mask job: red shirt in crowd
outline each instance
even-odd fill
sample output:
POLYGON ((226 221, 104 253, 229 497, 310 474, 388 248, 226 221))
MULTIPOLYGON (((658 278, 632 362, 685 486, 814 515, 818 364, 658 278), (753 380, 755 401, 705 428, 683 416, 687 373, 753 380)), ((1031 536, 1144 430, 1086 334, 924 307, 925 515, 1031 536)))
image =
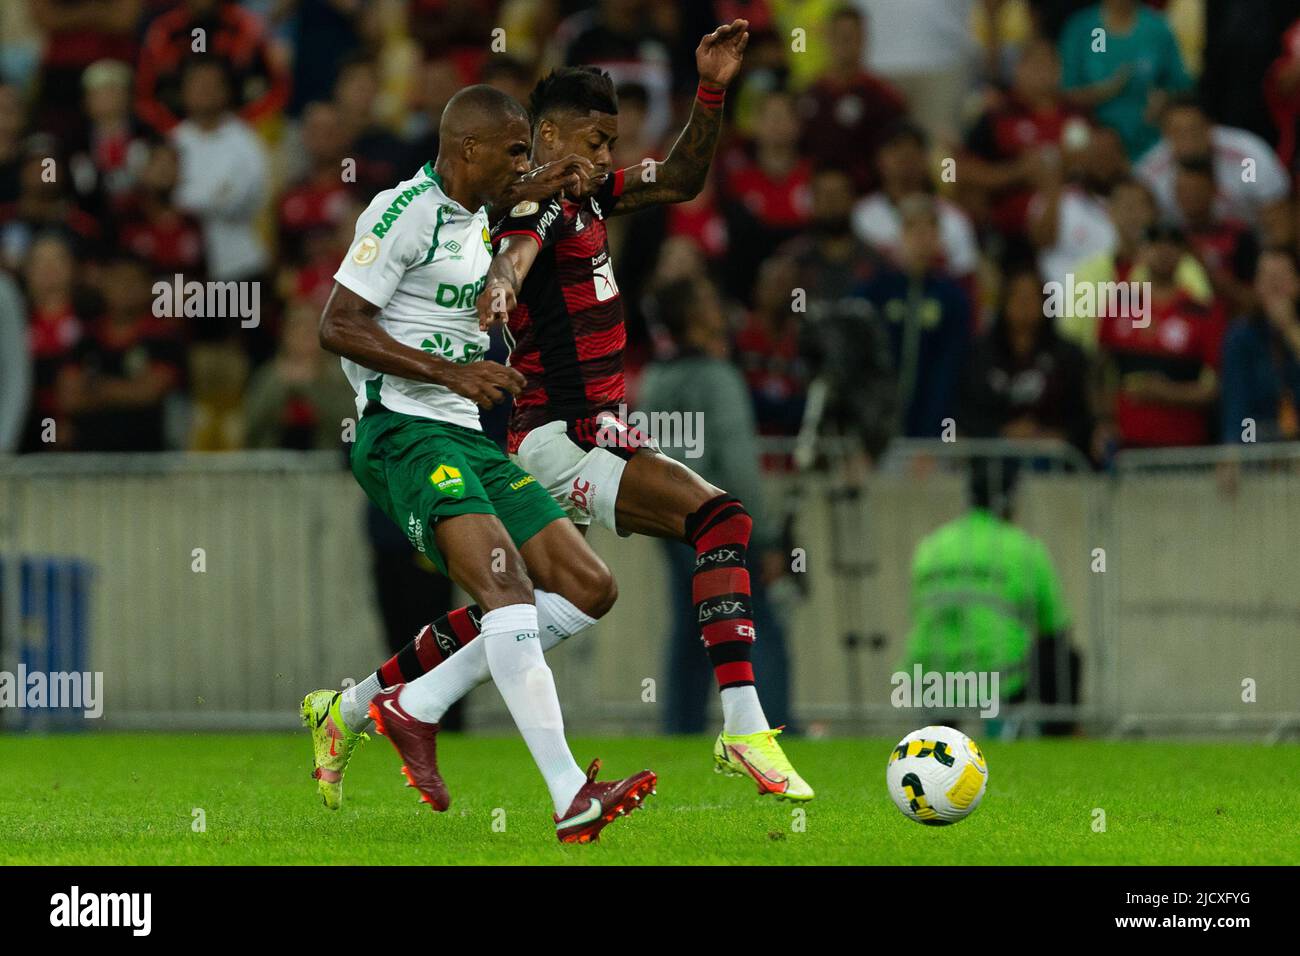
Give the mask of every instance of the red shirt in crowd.
MULTIPOLYGON (((1218 370, 1224 329, 1222 313, 1216 308, 1208 307, 1181 291, 1165 299, 1149 304, 1149 324, 1144 328, 1135 327, 1134 318, 1101 315, 1099 330, 1099 346, 1113 360, 1120 377, 1137 373, 1159 373, 1176 382, 1196 382, 1206 368, 1218 370)), ((1210 410, 1138 400, 1120 388, 1115 407, 1116 424, 1125 447, 1188 446, 1207 444, 1211 438, 1210 410)))
MULTIPOLYGON (((1036 149, 1060 144, 1066 124, 1080 114, 1061 103, 1047 110, 1036 110, 1009 94, 1004 103, 985 112, 967 136, 965 147, 969 153, 988 162, 1000 163, 1013 161, 1036 149)), ((1014 236, 1026 234, 1028 210, 1035 191, 1031 184, 1002 189, 993 197, 991 215, 993 225, 1001 233, 1014 236)))
POLYGON ((818 168, 841 169, 851 176, 858 190, 866 194, 878 186, 875 159, 882 133, 907 115, 907 104, 903 95, 887 82, 864 71, 845 82, 829 77, 820 80, 805 93, 798 104, 802 126, 802 152, 810 157, 818 168))

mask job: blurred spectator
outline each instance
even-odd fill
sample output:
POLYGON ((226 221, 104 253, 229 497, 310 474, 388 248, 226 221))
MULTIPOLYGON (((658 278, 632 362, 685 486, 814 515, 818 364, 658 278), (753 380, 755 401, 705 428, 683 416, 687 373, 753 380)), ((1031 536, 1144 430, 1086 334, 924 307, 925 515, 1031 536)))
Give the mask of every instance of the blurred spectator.
POLYGON ((84 314, 84 302, 74 286, 74 255, 68 240, 56 232, 37 237, 26 260, 23 276, 27 302, 30 313, 28 328, 32 369, 32 399, 22 441, 22 450, 27 452, 57 448, 50 442, 47 422, 54 423, 53 441, 63 440, 59 431, 64 425, 57 389, 58 371, 70 357, 84 335, 84 324, 78 313, 84 314))
POLYGON ((954 413, 959 382, 971 334, 971 307, 965 290, 936 265, 940 249, 939 213, 932 198, 919 194, 903 200, 899 209, 903 225, 898 267, 884 269, 862 289, 866 299, 877 309, 888 331, 898 390, 898 426, 894 432, 910 438, 939 437, 954 413))
POLYGON ((1118 437, 1124 447, 1205 445, 1211 438, 1210 411, 1218 397, 1218 370, 1223 339, 1223 320, 1217 310, 1191 298, 1177 283, 1176 272, 1186 250, 1183 232, 1174 226, 1156 226, 1149 230, 1140 257, 1148 269, 1150 298, 1141 314, 1145 327, 1135 322, 1136 315, 1115 315, 1103 308, 1098 342, 1107 365, 1108 396, 1104 408, 1112 416, 1118 437))
POLYGON ((868 16, 870 42, 866 64, 902 92, 911 107, 912 115, 934 141, 945 144, 957 142, 962 104, 971 86, 977 51, 970 34, 970 26, 975 0, 854 0, 868 16))
POLYGON ((131 69, 124 62, 104 60, 91 64, 82 76, 86 122, 73 142, 69 165, 69 171, 82 206, 102 216, 111 204, 131 188, 146 159, 148 147, 140 136, 131 112, 131 69))
MULTIPOLYGON (((1277 90, 1274 85, 1279 50, 1285 60, 1299 39, 1293 23, 1300 14, 1300 0, 1233 0, 1229 3, 1204 3, 1204 45, 1199 96, 1208 114, 1217 121, 1248 130, 1268 140, 1276 140, 1279 132, 1284 135, 1289 131, 1277 121, 1277 90)), ((1290 158, 1283 153, 1284 167, 1291 168, 1290 158)))
MULTIPOLYGON (((1026 242, 1028 213, 1044 151, 1059 153, 1069 125, 1085 122, 1076 111, 1061 100, 1060 62, 1055 48, 1044 38, 1030 42, 1015 68, 1013 84, 1005 96, 997 97, 994 104, 982 114, 966 137, 959 186, 973 193, 977 207, 983 211, 981 219, 1006 241, 1021 247, 1026 242)), ((1072 134, 1077 137, 1083 130, 1075 129, 1072 134)))
POLYGON ((19 173, 17 199, 0 207, 0 253, 5 267, 18 272, 38 234, 51 231, 58 232, 74 243, 79 256, 93 256, 102 237, 101 224, 76 204, 68 186, 68 177, 57 174, 63 166, 63 157, 55 152, 55 145, 44 133, 28 139, 19 173))
POLYGON ((220 281, 251 279, 266 270, 270 258, 254 225, 267 191, 267 161, 263 144, 249 126, 229 109, 230 95, 229 78, 221 60, 197 57, 186 62, 181 90, 185 120, 173 128, 171 138, 179 155, 180 167, 175 200, 180 209, 196 216, 202 224, 209 277, 220 281))
POLYGON ((194 278, 202 278, 205 273, 203 229, 194 217, 180 211, 173 203, 172 198, 178 182, 180 159, 176 148, 171 142, 160 140, 149 145, 147 158, 134 189, 119 201, 116 212, 118 246, 149 262, 153 274, 169 277, 179 273, 194 278))
POLYGON ((250 379, 244 404, 246 417, 245 440, 248 448, 327 449, 341 448, 344 419, 356 420, 355 397, 335 359, 322 351, 318 341, 319 308, 301 302, 287 312, 279 351, 275 358, 262 366, 250 379))
POLYGON ((298 263, 286 263, 280 277, 280 293, 285 300, 294 299, 309 302, 321 310, 334 286, 333 275, 352 243, 356 222, 364 208, 363 202, 349 195, 341 206, 332 229, 318 229, 311 232, 304 247, 302 260, 298 263))
POLYGON ((1127 174, 1127 162, 1118 132, 1103 127, 1091 130, 1086 138, 1066 149, 1062 157, 1040 154, 1038 189, 1029 206, 1028 219, 1031 240, 1037 249, 1040 274, 1044 281, 1064 283, 1069 273, 1081 262, 1115 248, 1117 239, 1106 200, 1113 187, 1127 174))
MULTIPOLYGON (((973 671, 998 673, 1001 698, 1008 703, 1078 703, 1082 660, 1069 642, 1070 616, 1059 575, 1043 543, 1013 524, 1013 494, 1016 471, 1013 462, 972 461, 968 512, 928 534, 917 546, 912 559, 910 604, 912 624, 900 669, 953 673, 973 671)), ((1041 730, 1048 734, 1069 733, 1069 724, 1045 723, 1041 730)))
MULTIPOLYGON (((354 0, 282 0, 277 11, 281 16, 292 13, 289 32, 293 53, 289 87, 288 114, 299 117, 307 104, 327 99, 343 78, 349 58, 355 55, 361 44, 358 21, 365 5, 354 0)), ((246 116, 252 122, 257 122, 257 116, 246 116)))
MULTIPOLYGON (((1300 19, 1290 25, 1281 38, 1281 52, 1268 68, 1265 80, 1265 94, 1271 129, 1277 140, 1277 154, 1286 169, 1295 170, 1297 161, 1297 134, 1300 130, 1300 19)), ((1259 33, 1261 39, 1271 39, 1268 34, 1259 33)))
MULTIPOLYGON (((1154 195, 1141 181, 1131 177, 1124 177, 1114 184, 1106 201, 1106 210, 1114 235, 1114 246, 1076 264, 1073 271, 1076 290, 1089 287, 1096 292, 1105 289, 1109 283, 1142 283, 1150 277, 1146 266, 1139 260, 1148 229, 1158 222, 1158 212, 1154 195)), ((1098 346, 1098 323, 1097 298, 1076 295, 1075 301, 1056 318, 1056 329, 1061 336, 1083 349, 1090 357, 1096 353, 1098 346)), ((1210 303, 1214 297, 1210 280, 1201 264, 1190 251, 1181 258, 1174 280, 1188 296, 1203 303, 1210 303)))
POLYGON ((1214 168, 1208 158, 1184 160, 1178 164, 1175 183, 1175 202, 1180 220, 1184 223, 1189 245, 1207 271, 1216 295, 1224 302, 1231 315, 1247 311, 1251 306, 1251 279, 1258 248, 1253 232, 1244 224, 1221 214, 1215 208, 1216 189, 1214 168))
MULTIPOLYGON (((708 281, 687 279, 662 288, 656 299, 656 314, 677 347, 676 357, 648 365, 640 390, 639 408, 649 414, 664 412, 703 422, 698 448, 677 447, 661 441, 662 451, 741 499, 754 520, 749 552, 758 556, 751 579, 755 631, 754 670, 761 675, 760 695, 765 713, 774 727, 787 723, 789 715, 789 671, 783 631, 767 600, 766 588, 785 570, 784 554, 779 548, 779 530, 767 516, 759 474, 755 425, 742 378, 728 359, 726 324, 716 292, 708 281)), ((667 670, 669 675, 664 728, 667 733, 702 733, 707 725, 706 714, 712 681, 707 669, 701 666, 699 634, 691 593, 695 554, 678 542, 664 542, 672 589, 671 606, 689 613, 678 613, 672 631, 667 670)))
POLYGON ((792 309, 792 293, 800 277, 794 260, 786 257, 773 257, 765 262, 760 269, 753 308, 735 338, 735 359, 747 385, 759 432, 763 435, 791 436, 797 433, 803 417, 806 394, 806 373, 800 357, 799 340, 799 317, 792 309))
POLYGON ((81 109, 81 77, 86 68, 96 61, 107 59, 130 63, 136 58, 136 32, 141 13, 141 0, 28 0, 33 19, 45 36, 44 51, 37 81, 37 91, 33 114, 36 127, 55 136, 64 144, 72 143, 81 131, 83 120, 81 109))
MULTIPOLYGON (((342 163, 348 150, 347 129, 342 120, 342 111, 330 102, 317 102, 307 105, 302 118, 302 152, 307 168, 302 178, 291 185, 280 200, 277 219, 279 231, 279 259, 296 266, 310 259, 310 244, 315 236, 329 241, 350 201, 349 186, 342 181, 342 163)), ((370 195, 375 189, 370 189, 364 195, 370 195)))
MULTIPOLYGON (((859 201, 852 212, 852 224, 855 234, 875 250, 898 263, 903 257, 901 204, 909 197, 932 194, 934 188, 929 166, 928 145, 925 133, 919 127, 905 122, 896 126, 885 134, 878 153, 881 189, 859 201)), ((972 283, 979 264, 979 247, 973 226, 968 216, 959 207, 943 198, 935 198, 933 202, 939 221, 939 244, 936 250, 936 263, 951 276, 972 283)))
POLYGON ((23 134, 25 126, 25 106, 18 86, 0 83, 0 205, 11 203, 18 198, 20 174, 23 158, 23 134))
MULTIPOLYGON (((724 0, 714 5, 718 23, 727 23, 737 18, 748 19, 750 33, 772 38, 783 47, 793 48, 796 29, 803 31, 804 44, 795 56, 782 56, 783 85, 793 91, 802 92, 823 76, 833 56, 826 26, 838 11, 852 5, 844 0, 764 0, 758 3, 751 0, 724 0)), ((855 52, 860 59, 865 57, 865 47, 860 45, 855 52)))
POLYGON ((181 384, 184 368, 184 351, 175 320, 153 316, 151 282, 147 264, 124 253, 115 253, 104 266, 99 290, 104 302, 104 314, 89 326, 68 362, 58 372, 57 391, 60 410, 71 419, 73 448, 83 451, 159 451, 168 447, 166 412, 167 398, 181 384))
POLYGON ((405 122, 399 133, 409 145, 411 158, 417 159, 417 165, 438 156, 438 122, 446 103, 464 85, 454 63, 447 57, 429 57, 418 66, 410 94, 411 98, 405 122))
POLYGON ((6 274, 0 271, 0 454, 12 453, 19 450, 31 398, 32 380, 32 357, 29 349, 25 306, 17 284, 6 274))
POLYGON ((850 174, 857 191, 867 192, 877 187, 876 156, 881 134, 906 116, 907 104, 901 93, 862 66, 866 25, 864 16, 852 6, 843 6, 832 12, 824 27, 829 63, 814 83, 798 101, 802 124, 801 147, 817 167, 839 169, 850 174))
MULTIPOLYGON (((411 156, 408 146, 379 120, 377 109, 380 77, 376 63, 370 59, 357 56, 346 61, 339 67, 338 78, 333 89, 333 101, 347 155, 356 161, 356 191, 368 197, 401 181, 428 158, 411 156)), ((336 165, 336 180, 340 170, 336 165)))
POLYGON ((1136 168, 1137 175, 1149 184, 1159 200, 1162 213, 1173 221, 1184 225, 1177 203, 1175 185, 1179 162, 1211 162, 1218 191, 1215 200, 1215 216, 1234 218, 1254 228, 1271 231, 1278 228, 1277 217, 1285 217, 1285 203, 1290 190, 1290 178, 1270 146, 1258 136, 1246 130, 1212 123, 1202 108, 1192 99, 1181 98, 1173 100, 1164 111, 1161 122, 1162 138, 1136 168))
POLYGON ((855 295, 881 265, 880 257, 853 234, 851 224, 854 196, 853 183, 846 173, 831 168, 815 174, 812 180, 812 212, 808 230, 780 247, 777 254, 792 259, 809 307, 855 295))
POLYGON ((154 19, 145 34, 136 77, 136 116, 160 132, 170 132, 184 117, 192 115, 185 92, 186 64, 196 53, 219 56, 229 72, 227 104, 249 123, 257 123, 285 109, 289 93, 288 75, 273 53, 261 18, 232 0, 184 0, 174 8, 154 19), (206 43, 202 50, 194 50, 196 30, 206 43))
POLYGON ((666 207, 665 233, 670 237, 681 237, 691 240, 702 255, 712 264, 720 262, 726 254, 729 239, 726 219, 718 205, 717 193, 712 175, 706 181, 702 190, 695 198, 683 203, 671 204, 666 207))
POLYGON ((1189 90, 1192 82, 1185 68, 1174 36, 1163 16, 1136 0, 1105 0, 1078 12, 1068 22, 1060 40, 1064 87, 1074 105, 1093 110, 1098 121, 1118 131, 1130 158, 1137 161, 1159 138, 1155 124, 1169 95, 1189 90), (1098 50, 1099 36, 1104 39, 1104 47, 1098 50))
MULTIPOLYGON (((535 79, 535 72, 529 64, 510 55, 498 54, 490 57, 484 65, 480 78, 482 82, 506 93, 521 104, 527 104, 535 79)), ((620 105, 625 101, 625 91, 618 92, 620 105)))
POLYGON ((1284 248, 1267 249, 1259 256, 1254 283, 1258 309, 1234 322, 1226 336, 1223 352, 1223 386, 1221 440, 1227 443, 1241 442, 1253 431, 1253 441, 1300 440, 1300 316, 1296 315, 1300 289, 1294 252, 1284 248))
POLYGON ((965 371, 958 423, 971 436, 1017 439, 1054 438, 1074 445, 1085 455, 1090 453, 1092 425, 1089 405, 1087 359, 1080 348, 1061 339, 1045 314, 1043 288, 1033 267, 1023 266, 1006 275, 1001 305, 991 329, 977 344, 965 371))
POLYGON ((554 40, 562 65, 593 65, 609 73, 617 86, 636 84, 645 89, 647 96, 646 135, 653 139, 664 135, 671 121, 672 63, 669 48, 656 33, 649 21, 644 0, 598 0, 593 5, 570 16, 558 26, 554 40))
POLYGON ((722 159, 723 206, 727 219, 729 246, 725 268, 727 292, 745 301, 750 301, 757 268, 782 242, 794 236, 808 221, 811 209, 811 163, 798 152, 798 124, 793 97, 784 91, 771 91, 762 99, 753 141, 748 149, 735 150, 722 159))

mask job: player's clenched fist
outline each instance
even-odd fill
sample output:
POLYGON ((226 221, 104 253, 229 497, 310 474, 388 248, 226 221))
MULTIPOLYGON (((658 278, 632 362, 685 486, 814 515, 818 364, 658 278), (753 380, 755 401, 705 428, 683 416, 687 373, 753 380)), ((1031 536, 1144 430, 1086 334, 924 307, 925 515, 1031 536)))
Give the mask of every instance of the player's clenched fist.
POLYGON ((477 298, 476 303, 480 330, 486 330, 495 324, 507 322, 510 311, 514 309, 516 304, 516 293, 508 281, 490 280, 477 298))
POLYGON ((505 392, 517 396, 522 390, 525 383, 524 376, 516 370, 492 361, 485 360, 464 365, 454 364, 446 372, 441 383, 454 392, 473 401, 481 408, 490 408, 504 400, 505 392))

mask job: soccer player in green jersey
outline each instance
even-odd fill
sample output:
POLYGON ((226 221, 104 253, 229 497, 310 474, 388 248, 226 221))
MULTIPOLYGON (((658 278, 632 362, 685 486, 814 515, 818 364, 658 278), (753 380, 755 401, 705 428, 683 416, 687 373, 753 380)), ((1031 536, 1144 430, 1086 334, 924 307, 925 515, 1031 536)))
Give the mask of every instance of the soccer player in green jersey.
MULTIPOLYGON (((636 808, 656 783, 650 770, 613 782, 596 781, 597 760, 584 775, 569 752, 553 679, 542 651, 590 623, 611 607, 616 593, 608 571, 552 498, 480 430, 478 412, 521 390, 523 376, 484 357, 489 337, 479 329, 475 306, 492 258, 487 207, 551 196, 583 167, 575 157, 529 172, 529 117, 516 101, 489 86, 472 86, 454 95, 441 116, 439 156, 409 179, 378 195, 359 218, 353 246, 340 267, 319 327, 322 347, 341 356, 345 373, 356 392, 360 418, 351 455, 352 471, 369 497, 404 530, 414 546, 472 596, 480 613, 480 637, 448 660, 462 686, 494 679, 551 792, 558 836, 564 842, 589 842, 614 818, 636 808)), ((446 809, 450 798, 436 764, 436 723, 422 718, 431 703, 402 682, 364 695, 366 712, 345 714, 346 694, 317 690, 303 701, 302 716, 313 732, 318 788, 328 806, 338 806, 343 771, 368 718, 398 749, 408 781, 435 810, 446 809)))

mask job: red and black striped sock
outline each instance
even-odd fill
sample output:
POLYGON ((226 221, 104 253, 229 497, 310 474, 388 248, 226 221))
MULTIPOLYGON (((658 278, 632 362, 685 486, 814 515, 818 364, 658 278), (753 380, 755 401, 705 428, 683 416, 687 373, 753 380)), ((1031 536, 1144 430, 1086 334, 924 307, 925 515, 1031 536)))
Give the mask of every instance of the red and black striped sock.
POLYGON ((702 640, 708 653, 720 689, 755 685, 752 663, 752 646, 755 636, 752 618, 750 579, 746 564, 746 554, 753 523, 740 500, 731 495, 719 495, 686 518, 686 540, 696 548, 696 563, 692 585, 694 606, 702 640))
POLYGON ((453 610, 421 629, 412 642, 378 668, 374 675, 382 687, 390 687, 400 683, 409 683, 432 670, 454 653, 479 635, 482 612, 476 604, 453 610))

